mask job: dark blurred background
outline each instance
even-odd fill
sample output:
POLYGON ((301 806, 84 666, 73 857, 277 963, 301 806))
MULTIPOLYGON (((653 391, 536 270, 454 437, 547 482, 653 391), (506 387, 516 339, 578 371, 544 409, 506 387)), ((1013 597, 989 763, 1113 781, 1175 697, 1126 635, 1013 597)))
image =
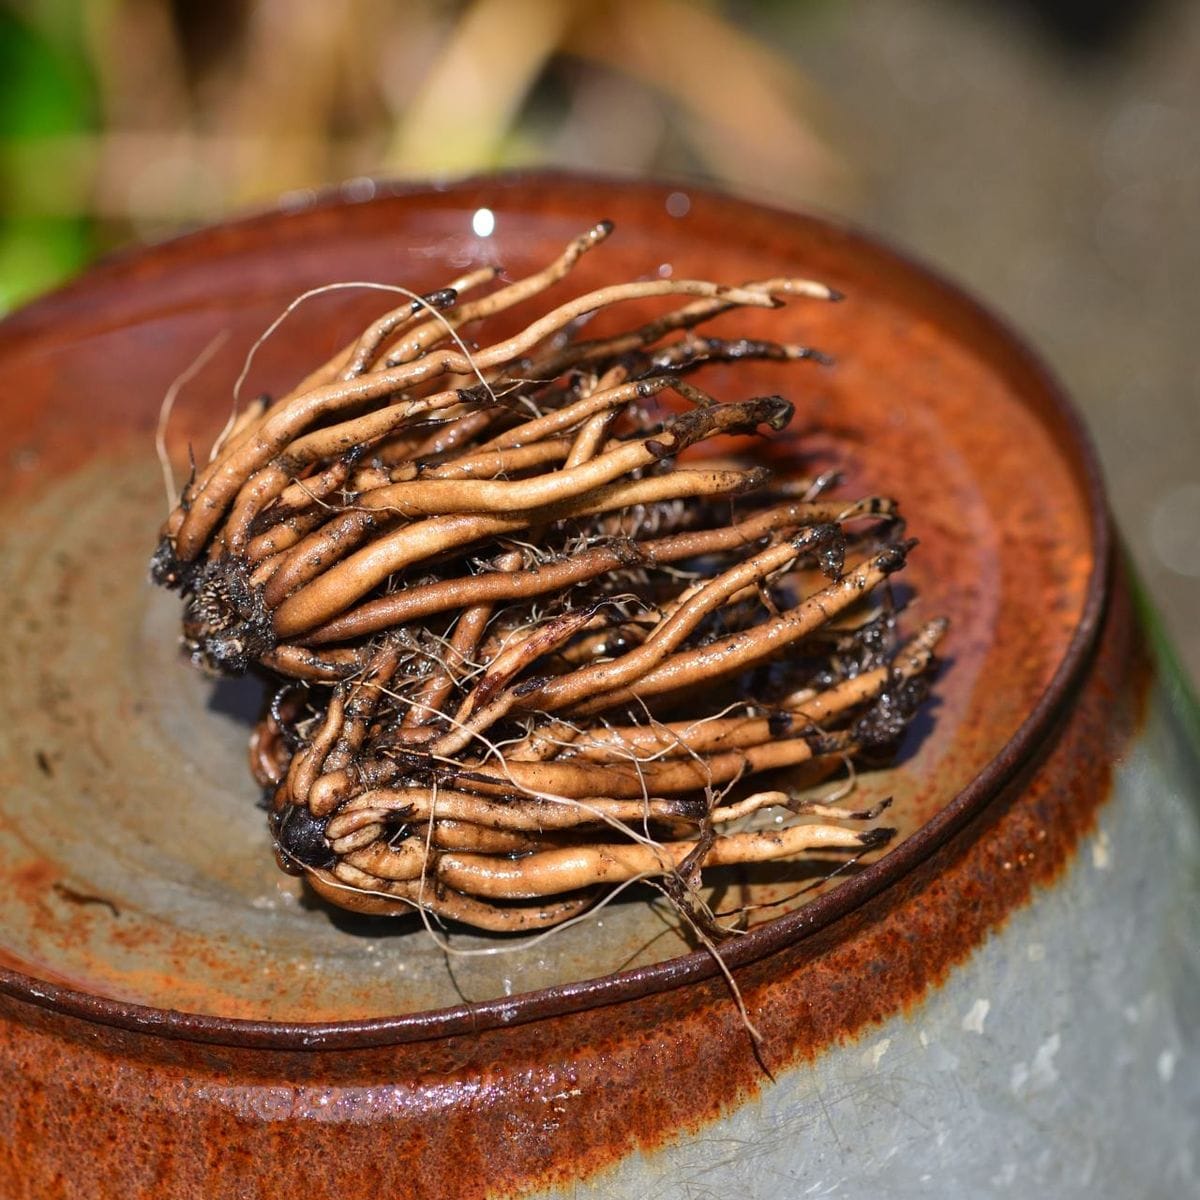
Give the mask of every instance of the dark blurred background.
POLYGON ((98 253, 334 184, 369 195, 369 177, 424 177, 541 163, 708 181, 755 198, 842 214, 914 253, 977 293, 1027 335, 1066 382, 1095 434, 1127 544, 1194 678, 1200 678, 1200 200, 1200 5, 1192 0, 842 0, 470 0, 0 0, 0 309, 10 307, 80 270, 98 253))

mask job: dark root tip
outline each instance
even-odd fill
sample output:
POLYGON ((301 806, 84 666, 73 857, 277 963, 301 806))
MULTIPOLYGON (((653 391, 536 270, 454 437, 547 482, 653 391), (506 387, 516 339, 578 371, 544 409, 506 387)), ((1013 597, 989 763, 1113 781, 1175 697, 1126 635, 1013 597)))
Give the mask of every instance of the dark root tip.
POLYGON ((194 565, 183 563, 177 556, 171 540, 164 536, 160 541, 152 554, 149 565, 150 577, 155 584, 173 590, 186 590, 195 569, 194 565))
POLYGON ((325 839, 326 820, 315 817, 306 806, 289 804, 272 817, 273 832, 280 860, 294 872, 298 865, 326 870, 336 864, 336 857, 325 839))
POLYGON ((860 833, 856 835, 859 842, 866 848, 876 848, 889 843, 898 831, 895 827, 878 827, 860 833))

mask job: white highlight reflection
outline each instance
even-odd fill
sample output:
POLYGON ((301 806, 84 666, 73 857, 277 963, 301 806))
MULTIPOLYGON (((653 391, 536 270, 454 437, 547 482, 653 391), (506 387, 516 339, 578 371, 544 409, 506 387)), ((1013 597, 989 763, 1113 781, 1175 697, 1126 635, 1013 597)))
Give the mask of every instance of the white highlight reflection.
POLYGON ((491 209, 484 207, 475 211, 471 219, 471 224, 474 234, 481 238, 490 237, 494 231, 496 223, 495 215, 491 209))

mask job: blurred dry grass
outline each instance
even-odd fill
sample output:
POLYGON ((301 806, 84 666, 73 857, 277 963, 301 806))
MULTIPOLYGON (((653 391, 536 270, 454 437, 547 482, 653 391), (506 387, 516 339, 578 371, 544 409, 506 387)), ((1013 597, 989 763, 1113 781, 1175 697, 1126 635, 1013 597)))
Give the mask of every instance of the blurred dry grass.
MULTIPOLYGON (((844 183, 844 168, 819 131, 819 101, 793 64, 733 24, 720 5, 679 0, 421 0, 259 0, 253 4, 236 0, 56 0, 9 4, 10 19, 76 62, 95 90, 91 126, 4 138, 0 173, 6 181, 4 211, 9 217, 89 221, 101 246, 155 235, 277 199, 284 193, 364 176, 425 177, 539 163, 630 173, 654 172, 713 179, 735 190, 751 190, 767 176, 776 195, 795 201, 829 197, 844 183)), ((8 281, 9 301, 48 280, 8 281)))

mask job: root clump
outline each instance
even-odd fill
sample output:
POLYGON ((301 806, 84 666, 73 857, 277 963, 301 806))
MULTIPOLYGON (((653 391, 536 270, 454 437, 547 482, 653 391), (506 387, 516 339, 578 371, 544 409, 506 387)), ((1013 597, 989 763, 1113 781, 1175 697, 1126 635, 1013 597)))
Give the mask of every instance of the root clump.
POLYGON ((856 813, 813 799, 810 786, 864 754, 894 745, 923 697, 944 623, 934 620, 902 638, 886 582, 912 550, 891 497, 834 497, 831 478, 776 478, 745 450, 745 438, 783 431, 794 411, 779 395, 718 401, 690 378, 707 363, 825 359, 806 345, 701 336, 696 328, 731 309, 838 299, 819 282, 781 277, 732 287, 695 279, 614 284, 558 304, 509 338, 474 347, 463 339, 546 292, 612 230, 603 222, 575 240, 544 271, 502 286, 493 270, 474 271, 423 297, 409 295, 279 400, 255 402, 233 420, 166 520, 151 576, 184 595, 183 642, 194 663, 213 673, 267 672, 278 689, 252 737, 251 767, 267 795, 278 860, 334 904, 368 913, 424 912, 496 932, 538 929, 573 918, 613 885, 651 879, 680 905, 703 939, 726 935, 698 891, 705 868, 831 852, 855 855, 888 841, 877 810, 856 813), (582 338, 592 313, 653 303, 675 305, 613 335, 582 338))

